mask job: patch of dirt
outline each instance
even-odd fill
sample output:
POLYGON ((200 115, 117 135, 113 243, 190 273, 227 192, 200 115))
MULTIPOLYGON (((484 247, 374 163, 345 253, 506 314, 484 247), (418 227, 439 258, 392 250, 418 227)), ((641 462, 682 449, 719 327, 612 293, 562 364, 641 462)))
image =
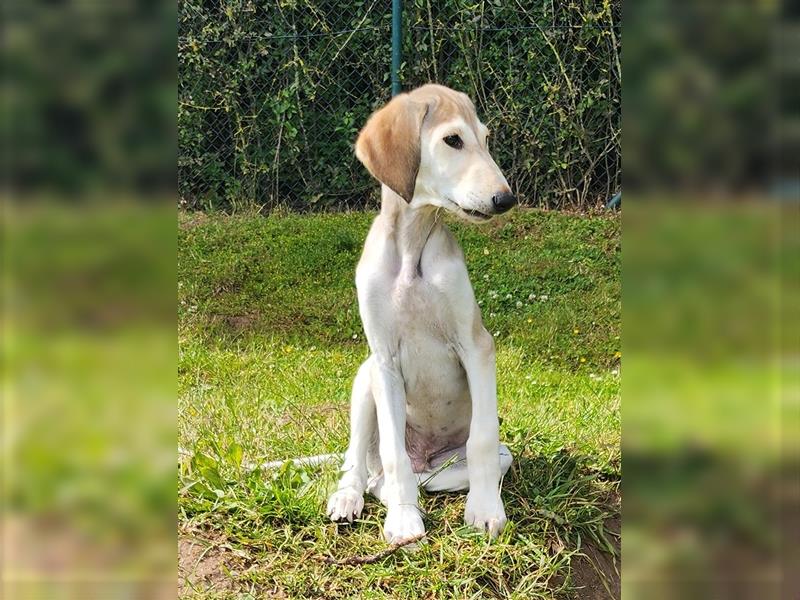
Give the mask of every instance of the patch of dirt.
POLYGON ((236 586, 236 581, 228 573, 237 569, 240 565, 241 560, 213 541, 197 538, 180 536, 178 542, 178 588, 179 596, 195 591, 232 591, 236 586))
POLYGON ((584 556, 575 557, 572 564, 572 575, 573 583, 578 590, 575 597, 580 600, 618 600, 621 596, 621 582, 620 578, 621 566, 621 523, 619 517, 615 517, 605 522, 606 529, 609 533, 608 538, 615 549, 617 556, 612 556, 590 543, 586 543, 582 549, 584 556))
POLYGON ((178 598, 194 599, 199 598, 222 598, 237 597, 244 592, 262 600, 284 600, 288 598, 283 590, 266 588, 246 579, 246 575, 261 566, 246 550, 233 548, 222 535, 215 537, 213 533, 193 529, 190 531, 182 528, 178 540, 178 598))

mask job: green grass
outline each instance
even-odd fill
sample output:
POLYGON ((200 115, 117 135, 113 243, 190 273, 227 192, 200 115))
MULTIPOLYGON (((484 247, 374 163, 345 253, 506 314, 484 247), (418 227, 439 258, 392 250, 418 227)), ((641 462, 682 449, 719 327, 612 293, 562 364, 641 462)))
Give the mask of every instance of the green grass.
POLYGON ((380 528, 385 511, 376 501, 368 501, 361 520, 352 526, 331 524, 324 516, 324 502, 336 479, 337 464, 315 469, 284 468, 275 472, 247 471, 242 464, 344 450, 347 444, 349 388, 356 369, 367 353, 355 299, 354 270, 373 213, 256 216, 182 215, 179 238, 180 444, 191 451, 181 462, 180 523, 182 538, 204 549, 182 558, 182 572, 192 580, 181 588, 185 598, 310 597, 464 598, 469 597, 545 598, 582 596, 581 584, 604 588, 585 555, 613 554, 618 541, 607 525, 618 517, 620 468, 619 381, 619 220, 615 217, 517 211, 504 221, 482 227, 451 224, 462 245, 487 328, 496 336, 501 435, 516 457, 502 487, 510 524, 494 543, 463 526, 464 495, 422 495, 429 541, 416 553, 397 552, 379 562, 360 566, 331 566, 320 558, 370 555, 385 547, 380 528))

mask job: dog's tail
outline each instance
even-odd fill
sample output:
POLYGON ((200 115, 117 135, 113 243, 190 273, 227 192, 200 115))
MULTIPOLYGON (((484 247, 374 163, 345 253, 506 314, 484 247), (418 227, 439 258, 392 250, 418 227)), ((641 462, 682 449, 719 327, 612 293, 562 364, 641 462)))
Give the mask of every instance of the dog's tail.
POLYGON ((289 462, 296 466, 316 466, 330 462, 338 461, 343 459, 343 454, 335 454, 326 454, 282 460, 283 461, 272 461, 261 463, 254 463, 246 462, 242 464, 249 470, 254 470, 258 468, 266 470, 275 469, 280 467, 289 462))
MULTIPOLYGON (((256 462, 246 461, 242 462, 242 467, 249 471, 253 471, 257 469, 268 470, 273 470, 281 467, 288 462, 298 467, 305 466, 316 466, 330 462, 338 461, 343 459, 343 454, 337 453, 325 454, 274 461, 260 463, 256 462)), ((182 447, 178 447, 178 452, 179 456, 184 456, 191 457, 194 453, 182 447)))

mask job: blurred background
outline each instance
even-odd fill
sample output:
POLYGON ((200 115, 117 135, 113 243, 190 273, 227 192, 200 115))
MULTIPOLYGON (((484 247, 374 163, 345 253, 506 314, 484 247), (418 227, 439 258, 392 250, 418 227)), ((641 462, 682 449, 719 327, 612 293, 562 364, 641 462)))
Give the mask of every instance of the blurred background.
POLYGON ((175 493, 176 401, 176 199, 176 42, 174 6, 162 2, 44 3, 13 1, 4 3, 2 255, 3 413, 2 425, 1 598, 173 598, 176 593, 175 493))
MULTIPOLYGON (((134 2, 49 4, 11 0, 4 5, 3 234, 3 465, 2 554, 3 598, 173 597, 175 593, 175 206, 231 210, 241 203, 314 207, 314 194, 297 194, 297 183, 337 182, 342 206, 369 205, 365 176, 348 161, 315 164, 324 151, 350 156, 345 144, 371 108, 387 98, 388 13, 361 3, 316 20, 300 21, 294 3, 192 2, 134 2), (356 75, 380 92, 357 98, 353 114, 342 114, 331 98, 346 94, 356 75), (238 94, 247 104, 234 104, 229 91, 269 79, 254 77, 258 69, 280 70, 274 87, 238 94), (336 115, 342 130, 333 139, 298 110, 314 105, 314 119, 336 115), (302 47, 339 73, 327 80, 297 54, 302 47), (192 44, 211 44, 216 50, 200 59, 192 44), (237 56, 243 46, 256 49, 257 61, 237 56), (264 32, 282 40, 253 39, 252 25, 264 32), (300 30, 312 33, 295 48, 291 41, 300 30), (272 167, 278 138, 280 167, 272 167), (264 109, 257 126, 248 116, 264 109)), ((800 11, 778 1, 672 3, 642 0, 624 6, 622 84, 626 200, 624 212, 623 454, 624 466, 623 587, 630 598, 797 598, 800 530, 798 331, 798 189, 800 11)), ((609 81, 622 76, 616 61, 617 10, 606 2, 578 1, 583 13, 600 15, 585 24, 562 20, 568 9, 522 2, 513 12, 530 20, 511 23, 504 3, 466 7, 488 30, 481 39, 457 30, 444 7, 409 2, 402 84, 409 87, 452 68, 498 135, 492 143, 515 173, 527 205, 555 208, 592 207, 619 190, 618 113, 609 81), (471 82, 466 64, 484 51, 498 71, 471 82), (573 35, 557 55, 547 42, 573 35), (524 53, 524 65, 507 59, 524 53)))
POLYGON ((797 598, 799 591, 797 579, 800 495, 798 484, 798 256, 798 149, 800 145, 798 89, 800 33, 797 9, 777 2, 627 2, 624 17, 623 151, 626 201, 623 219, 623 498, 623 595, 632 598, 797 598))

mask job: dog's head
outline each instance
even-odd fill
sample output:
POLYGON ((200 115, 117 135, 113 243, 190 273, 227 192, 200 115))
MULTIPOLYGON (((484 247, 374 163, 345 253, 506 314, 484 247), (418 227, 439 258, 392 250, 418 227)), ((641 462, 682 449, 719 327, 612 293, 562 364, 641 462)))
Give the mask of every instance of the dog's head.
POLYGON ((402 197, 414 207, 429 205, 442 207, 470 221, 483 222, 514 207, 516 201, 503 174, 489 153, 487 146, 488 129, 478 118, 473 104, 467 95, 439 85, 429 84, 408 93, 398 95, 371 116, 356 140, 356 155, 374 177, 402 197))

